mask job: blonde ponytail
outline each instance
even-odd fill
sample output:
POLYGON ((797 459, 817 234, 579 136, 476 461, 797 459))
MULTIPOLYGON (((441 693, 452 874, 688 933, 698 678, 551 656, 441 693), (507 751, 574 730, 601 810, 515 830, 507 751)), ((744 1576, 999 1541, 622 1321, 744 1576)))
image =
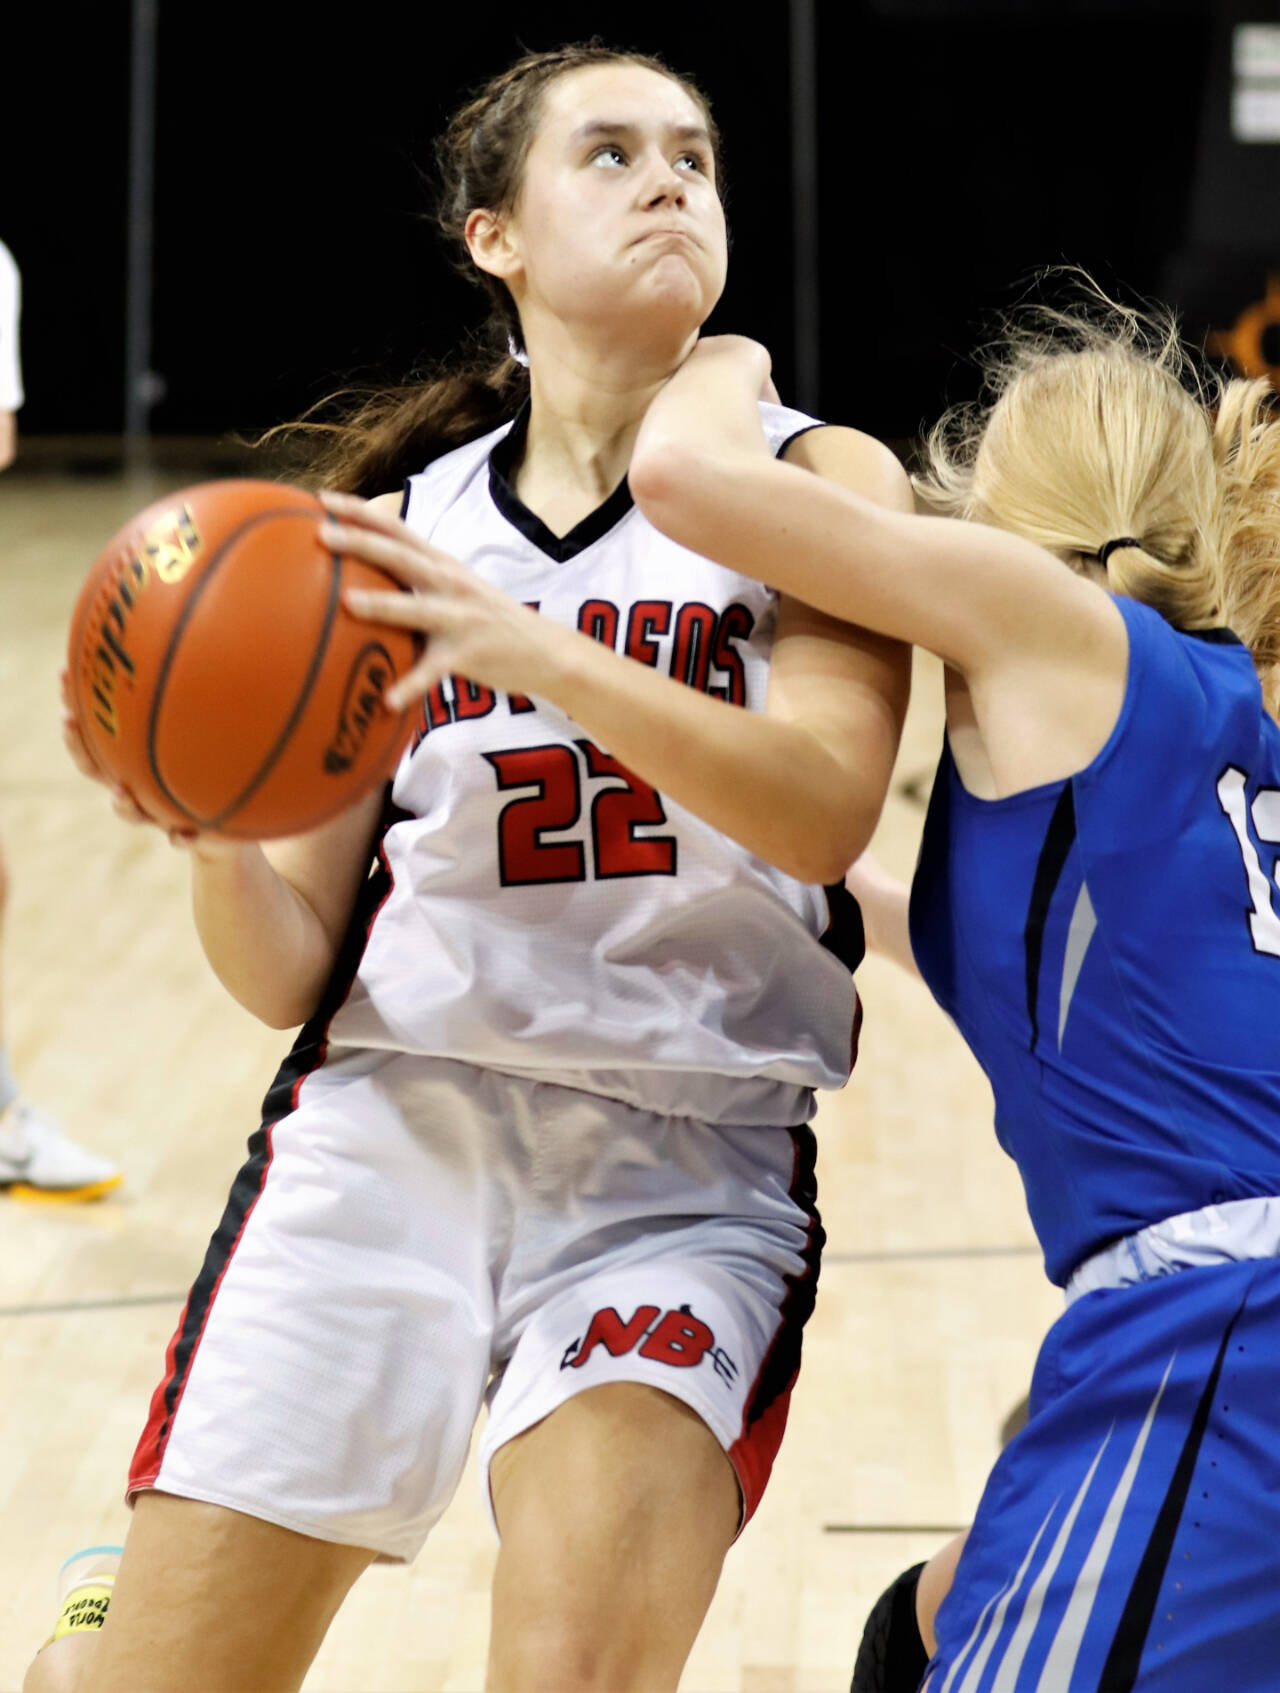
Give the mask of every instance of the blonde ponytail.
POLYGON ((1273 392, 1266 378, 1251 381, 1233 380, 1221 392, 1213 436, 1219 488, 1218 543, 1223 583, 1224 619, 1251 650, 1269 712, 1280 719, 1280 424, 1267 415, 1273 392))
POLYGON ((1184 630, 1212 626, 1222 619, 1215 524, 1216 481, 1210 420, 1171 316, 1145 316, 1111 301, 1085 277, 1082 306, 1075 311, 1038 310, 1007 326, 1000 340, 983 354, 987 399, 946 416, 926 441, 926 467, 915 483, 924 500, 945 512, 1022 534, 1080 568, 1117 537, 1137 537, 1141 544, 1111 551, 1106 571, 1110 589, 1148 604, 1184 630))

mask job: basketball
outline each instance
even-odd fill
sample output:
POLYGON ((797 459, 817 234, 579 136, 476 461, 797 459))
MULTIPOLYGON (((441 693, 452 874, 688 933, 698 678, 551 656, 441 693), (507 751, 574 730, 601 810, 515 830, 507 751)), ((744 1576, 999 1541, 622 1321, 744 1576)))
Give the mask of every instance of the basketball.
POLYGON ((128 789, 145 812, 161 825, 254 840, 305 832, 343 810, 389 774, 409 737, 412 713, 391 713, 382 700, 387 686, 413 664, 420 644, 413 634, 361 621, 341 601, 345 587, 387 588, 392 579, 366 564, 325 551, 316 531, 325 511, 313 493, 265 481, 233 480, 196 485, 155 503, 128 522, 96 557, 81 591, 71 623, 68 669, 75 716, 89 753, 105 775, 128 789))

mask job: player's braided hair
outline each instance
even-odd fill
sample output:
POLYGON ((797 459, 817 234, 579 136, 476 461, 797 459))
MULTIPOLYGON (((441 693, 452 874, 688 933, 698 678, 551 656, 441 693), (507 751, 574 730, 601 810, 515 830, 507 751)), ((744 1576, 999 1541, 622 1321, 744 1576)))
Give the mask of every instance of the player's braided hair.
POLYGON ((295 422, 267 432, 262 441, 285 446, 293 479, 370 496, 393 490, 432 459, 489 431, 513 416, 529 393, 528 369, 512 355, 525 346, 518 311, 505 284, 474 266, 465 242, 465 224, 473 208, 505 213, 515 206, 529 149, 537 132, 543 93, 556 78, 581 68, 615 63, 639 65, 676 81, 704 111, 718 167, 719 139, 707 100, 694 83, 651 55, 612 48, 596 40, 527 54, 489 82, 454 114, 435 147, 440 187, 436 218, 462 272, 488 294, 490 312, 471 355, 388 390, 344 391, 328 397, 295 422))

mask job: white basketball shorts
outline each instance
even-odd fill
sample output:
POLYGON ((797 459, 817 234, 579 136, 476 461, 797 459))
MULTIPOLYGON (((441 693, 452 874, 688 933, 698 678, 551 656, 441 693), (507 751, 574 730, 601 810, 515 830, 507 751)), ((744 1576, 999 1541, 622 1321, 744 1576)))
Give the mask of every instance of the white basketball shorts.
POLYGON ((368 1547, 389 1560, 412 1559, 455 1491, 481 1404, 490 1410, 480 1449, 484 1484, 493 1452, 576 1394, 604 1382, 635 1381, 658 1387, 693 1408, 721 1443, 739 1475, 745 1522, 759 1501, 780 1441, 824 1238, 814 1203, 814 1141, 809 1128, 728 1127, 654 1115, 599 1096, 436 1059, 363 1051, 309 1074, 293 1094, 293 1109, 256 1133, 179 1324, 129 1476, 129 1498, 148 1487, 229 1507, 314 1537, 368 1547))

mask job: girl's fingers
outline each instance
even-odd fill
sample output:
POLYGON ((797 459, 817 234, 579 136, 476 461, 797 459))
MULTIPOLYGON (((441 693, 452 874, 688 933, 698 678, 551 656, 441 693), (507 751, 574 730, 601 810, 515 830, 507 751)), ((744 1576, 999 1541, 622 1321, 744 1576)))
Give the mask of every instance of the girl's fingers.
POLYGON ((352 588, 344 591, 343 602, 353 614, 363 619, 404 627, 418 628, 427 631, 431 626, 428 598, 424 596, 352 588))
POLYGON ((370 526, 383 525, 384 514, 380 508, 373 507, 368 501, 354 495, 333 490, 321 490, 318 495, 319 501, 327 511, 338 514, 353 521, 366 524, 370 526))
POLYGON ((352 614, 364 620, 409 629, 434 638, 447 628, 458 626, 460 612, 455 602, 443 595, 417 593, 412 595, 374 590, 351 589, 344 591, 343 600, 352 614))
POLYGON ((81 774, 93 779, 102 781, 102 775, 87 748, 79 730, 73 721, 63 720, 63 741, 74 765, 81 774))
POLYGON ((113 796, 112 805, 116 815, 126 822, 137 824, 148 823, 152 821, 125 790, 118 790, 113 796))
POLYGON ((331 551, 348 552, 366 560, 395 568, 397 560, 409 569, 436 567, 462 569, 458 560, 414 534, 398 518, 369 509, 352 511, 345 506, 331 513, 320 526, 319 533, 322 544, 331 551))
POLYGON ((389 710, 400 711, 414 699, 421 698, 450 672, 450 663, 437 651, 430 659, 424 657, 389 686, 384 695, 384 700, 389 710))
POLYGON ((330 521, 350 525, 365 533, 376 531, 393 538, 410 541, 429 550, 429 544, 414 535, 399 516, 356 496, 325 490, 319 494, 320 502, 330 514, 330 521))
POLYGON ((319 534, 322 545, 329 551, 354 557, 385 570, 411 587, 425 585, 429 578, 427 562, 398 538, 383 533, 327 521, 320 527, 319 534))
MULTIPOLYGON (((87 748, 78 726, 72 718, 64 718, 62 726, 64 745, 78 771, 108 789, 113 810, 120 819, 131 824, 145 824, 154 821, 139 805, 129 790, 106 775, 95 762, 87 748)), ((187 834, 187 830, 170 832, 171 840, 174 833, 187 834)))

